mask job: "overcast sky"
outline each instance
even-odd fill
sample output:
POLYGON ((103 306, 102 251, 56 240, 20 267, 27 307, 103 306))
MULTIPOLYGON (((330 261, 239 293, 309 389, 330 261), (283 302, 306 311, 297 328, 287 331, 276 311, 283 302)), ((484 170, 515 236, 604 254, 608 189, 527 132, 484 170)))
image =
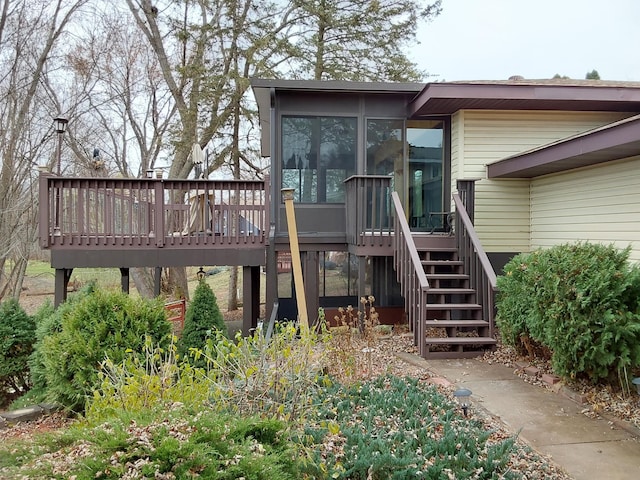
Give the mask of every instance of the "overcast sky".
POLYGON ((420 68, 434 75, 428 81, 481 80, 501 80, 517 74, 530 79, 550 78, 556 73, 582 80, 587 72, 596 69, 603 80, 615 80, 640 81, 640 0, 443 0, 442 13, 431 22, 424 25, 418 33, 420 44, 413 49, 411 56, 420 68))

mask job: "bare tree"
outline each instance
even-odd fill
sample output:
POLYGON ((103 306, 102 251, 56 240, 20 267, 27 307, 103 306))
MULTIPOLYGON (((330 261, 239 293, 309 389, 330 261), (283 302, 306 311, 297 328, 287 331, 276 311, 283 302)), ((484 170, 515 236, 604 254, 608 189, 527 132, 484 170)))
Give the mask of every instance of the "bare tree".
POLYGON ((51 146, 52 118, 61 108, 48 94, 43 85, 48 81, 55 81, 56 71, 56 48, 65 32, 71 19, 85 2, 81 0, 71 3, 60 0, 53 2, 45 1, 5 0, 0 3, 0 132, 0 284, 0 298, 9 295, 19 297, 28 260, 37 235, 37 190, 34 186, 35 170, 47 150, 51 146))

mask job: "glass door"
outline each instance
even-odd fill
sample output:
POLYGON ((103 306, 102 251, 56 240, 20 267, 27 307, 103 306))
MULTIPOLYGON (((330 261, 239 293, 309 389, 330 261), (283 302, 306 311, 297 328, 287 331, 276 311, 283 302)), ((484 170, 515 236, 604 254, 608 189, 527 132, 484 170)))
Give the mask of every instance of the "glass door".
POLYGON ((443 209, 444 133, 444 122, 440 120, 406 121, 407 177, 408 207, 407 211, 409 225, 413 231, 423 231, 432 232, 445 230, 446 214, 443 209))

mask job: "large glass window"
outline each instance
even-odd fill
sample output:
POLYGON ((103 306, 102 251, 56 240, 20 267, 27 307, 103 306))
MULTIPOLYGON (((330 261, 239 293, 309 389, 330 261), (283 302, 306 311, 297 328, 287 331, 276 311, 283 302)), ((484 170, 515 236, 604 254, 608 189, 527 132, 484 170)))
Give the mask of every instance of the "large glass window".
POLYGON ((318 117, 283 116, 282 121, 282 188, 295 188, 295 201, 307 203, 342 203, 345 199, 344 180, 355 173, 356 164, 357 126, 357 119, 349 117, 318 117))
POLYGON ((408 147, 409 176, 408 180, 409 202, 409 214, 410 226, 416 230, 429 231, 442 230, 446 215, 442 212, 443 208, 444 126, 443 120, 425 120, 421 121, 407 121, 406 135, 408 147))
POLYGON ((400 119, 369 119, 367 122, 367 175, 391 175, 402 172, 403 168, 403 137, 404 121, 400 119))

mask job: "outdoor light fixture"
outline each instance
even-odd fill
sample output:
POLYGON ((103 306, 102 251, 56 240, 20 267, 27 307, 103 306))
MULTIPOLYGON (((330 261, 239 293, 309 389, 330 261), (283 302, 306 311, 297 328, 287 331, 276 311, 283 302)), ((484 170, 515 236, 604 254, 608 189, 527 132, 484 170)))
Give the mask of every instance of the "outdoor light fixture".
POLYGON ((199 281, 202 281, 206 275, 202 267, 201 266, 196 274, 199 281))
POLYGON ((150 169, 152 168, 148 169, 147 169, 145 173, 146 178, 150 179, 153 178, 154 174, 154 169, 150 169))
POLYGON ((453 394, 463 411, 465 418, 467 415, 468 409, 470 405, 470 397, 472 393, 469 389, 464 388, 456 390, 453 394))
POLYGON ((632 385, 633 383, 636 387, 638 394, 640 394, 640 377, 637 377, 632 380, 632 385))
POLYGON ((61 134, 65 133, 67 124, 69 120, 63 117, 59 116, 55 118, 54 119, 54 127, 57 133, 61 134))

